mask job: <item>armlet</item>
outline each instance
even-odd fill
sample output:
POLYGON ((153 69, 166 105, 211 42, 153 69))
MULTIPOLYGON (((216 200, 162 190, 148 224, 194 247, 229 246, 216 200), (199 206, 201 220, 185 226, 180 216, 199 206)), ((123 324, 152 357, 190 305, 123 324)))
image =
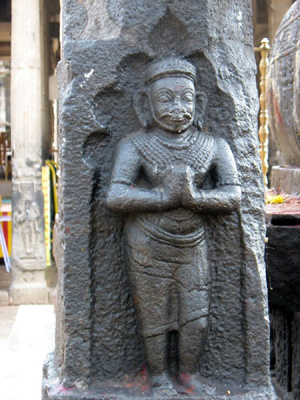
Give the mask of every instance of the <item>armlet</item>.
POLYGON ((237 178, 236 179, 224 180, 221 181, 217 183, 217 187, 224 186, 241 186, 241 184, 237 178))

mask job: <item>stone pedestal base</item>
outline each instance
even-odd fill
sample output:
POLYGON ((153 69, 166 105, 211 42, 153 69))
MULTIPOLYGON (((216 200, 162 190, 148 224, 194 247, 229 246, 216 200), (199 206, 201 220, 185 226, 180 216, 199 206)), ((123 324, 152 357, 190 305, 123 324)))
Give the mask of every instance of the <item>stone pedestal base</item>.
POLYGON ((298 227, 300 223, 300 216, 292 218, 290 215, 284 215, 281 219, 277 218, 276 225, 269 224, 267 228, 267 233, 268 241, 266 249, 267 259, 267 275, 269 279, 269 304, 281 310, 285 310, 289 312, 296 312, 300 310, 300 295, 299 291, 300 281, 300 271, 299 266, 300 250, 299 246, 300 240, 300 230, 298 227), (278 226, 281 222, 285 226, 278 226), (290 221, 292 226, 287 226, 290 221))
POLYGON ((10 290, 10 294, 11 300, 13 305, 28 304, 48 304, 48 292, 47 288, 46 283, 12 283, 10 290))
POLYGON ((285 167, 277 166, 272 168, 271 177, 271 186, 275 188, 278 191, 282 191, 288 193, 296 193, 300 192, 300 168, 290 167, 289 166, 285 167))
POLYGON ((45 400, 142 400, 153 399, 157 400, 161 399, 168 400, 224 400, 229 398, 235 400, 274 400, 277 398, 273 388, 264 388, 254 389, 235 387, 231 385, 222 386, 218 385, 214 395, 196 394, 179 392, 174 396, 158 396, 152 394, 147 384, 141 385, 137 389, 129 382, 123 381, 116 384, 110 380, 107 384, 103 383, 87 388, 65 388, 59 383, 59 379, 54 364, 54 356, 52 352, 48 356, 44 366, 43 374, 42 399, 45 400))

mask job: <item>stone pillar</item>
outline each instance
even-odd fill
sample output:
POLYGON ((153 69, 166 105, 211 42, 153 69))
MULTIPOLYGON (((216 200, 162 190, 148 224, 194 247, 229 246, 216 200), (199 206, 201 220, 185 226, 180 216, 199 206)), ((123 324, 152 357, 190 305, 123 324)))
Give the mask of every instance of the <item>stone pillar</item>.
MULTIPOLYGON (((213 395, 198 392, 192 399, 223 399, 227 392, 234 399, 274 399, 269 376, 269 333, 264 253, 265 230, 264 221, 264 192, 258 148, 257 125, 258 100, 255 79, 255 64, 253 46, 251 3, 246 1, 192 0, 186 2, 179 0, 124 0, 82 1, 64 0, 63 5, 62 60, 59 67, 60 105, 60 126, 59 149, 60 160, 59 215, 57 219, 57 241, 56 258, 59 274, 57 302, 56 349, 45 364, 43 394, 46 400, 79 399, 100 399, 145 398, 152 393, 145 375, 145 355, 142 350, 141 335, 134 308, 140 298, 131 294, 123 248, 124 238, 124 222, 128 217, 108 209, 106 202, 115 150, 120 140, 131 133, 140 132, 145 140, 137 158, 128 150, 128 159, 136 160, 143 157, 151 163, 152 152, 143 130, 154 122, 146 101, 150 97, 145 76, 146 69, 158 60, 164 60, 171 56, 186 59, 195 69, 197 88, 196 113, 201 121, 203 140, 225 139, 231 149, 236 163, 242 194, 241 207, 229 215, 205 212, 206 239, 208 244, 209 260, 212 276, 212 288, 208 333, 199 367, 200 375, 210 383, 219 382, 221 386, 213 395)), ((176 350, 176 338, 170 347, 177 396, 169 395, 164 399, 187 398, 187 391, 176 384, 176 350)), ((163 272, 171 263, 180 264, 172 253, 167 261, 155 253, 163 272)), ((172 163, 158 145, 153 152, 154 166, 160 159, 172 163)), ((135 188, 130 179, 115 179, 126 186, 126 194, 135 188)), ((148 178, 138 167, 138 174, 148 195, 148 178)), ((211 169, 206 184, 205 188, 215 189, 214 175, 211 169)), ((207 162, 206 155, 197 151, 195 159, 207 162)), ((154 242, 168 243, 157 234, 154 227, 154 242)), ((142 263, 150 269, 145 274, 153 274, 152 264, 145 259, 142 263)), ((177 335, 176 328, 168 326, 168 332, 177 335)), ((162 146, 175 150, 174 142, 162 146)), ((147 238, 144 246, 153 245, 147 238)), ((190 282, 182 285, 189 291, 190 282)), ((186 313, 181 303, 180 313, 186 313)), ((175 316, 175 327, 179 319, 175 316)), ((124 161, 124 169, 129 168, 124 161)))
POLYGON ((12 0, 12 45, 11 104, 13 167, 12 198, 13 220, 12 273, 12 281, 10 292, 13 304, 21 304, 28 303, 43 304, 48 302, 47 288, 44 273, 46 266, 45 251, 43 208, 43 197, 41 187, 41 177, 42 155, 45 150, 43 139, 44 133, 45 109, 43 97, 46 89, 44 85, 43 70, 44 53, 43 12, 43 0, 12 0))
POLYGON ((268 25, 269 39, 271 44, 272 44, 276 34, 278 28, 283 18, 283 17, 287 11, 291 6, 293 4, 293 0, 268 0, 268 25))

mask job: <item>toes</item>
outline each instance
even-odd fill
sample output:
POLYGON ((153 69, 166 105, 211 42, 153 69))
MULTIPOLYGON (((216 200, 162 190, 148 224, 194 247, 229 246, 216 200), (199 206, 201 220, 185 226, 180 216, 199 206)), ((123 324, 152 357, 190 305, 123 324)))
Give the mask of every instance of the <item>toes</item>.
POLYGON ((163 396, 161 397, 168 396, 173 396, 178 394, 169 378, 166 376, 160 376, 158 377, 154 377, 152 380, 152 384, 151 389, 152 387, 152 392, 156 395, 163 396))

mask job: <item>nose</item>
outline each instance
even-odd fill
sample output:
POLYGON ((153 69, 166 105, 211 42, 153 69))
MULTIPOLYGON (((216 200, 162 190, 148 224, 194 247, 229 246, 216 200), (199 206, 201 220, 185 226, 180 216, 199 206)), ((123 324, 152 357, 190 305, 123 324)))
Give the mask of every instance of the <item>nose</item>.
POLYGON ((179 111, 183 111, 183 112, 185 111, 185 107, 183 105, 181 101, 180 96, 175 96, 173 103, 173 106, 174 110, 179 111))

